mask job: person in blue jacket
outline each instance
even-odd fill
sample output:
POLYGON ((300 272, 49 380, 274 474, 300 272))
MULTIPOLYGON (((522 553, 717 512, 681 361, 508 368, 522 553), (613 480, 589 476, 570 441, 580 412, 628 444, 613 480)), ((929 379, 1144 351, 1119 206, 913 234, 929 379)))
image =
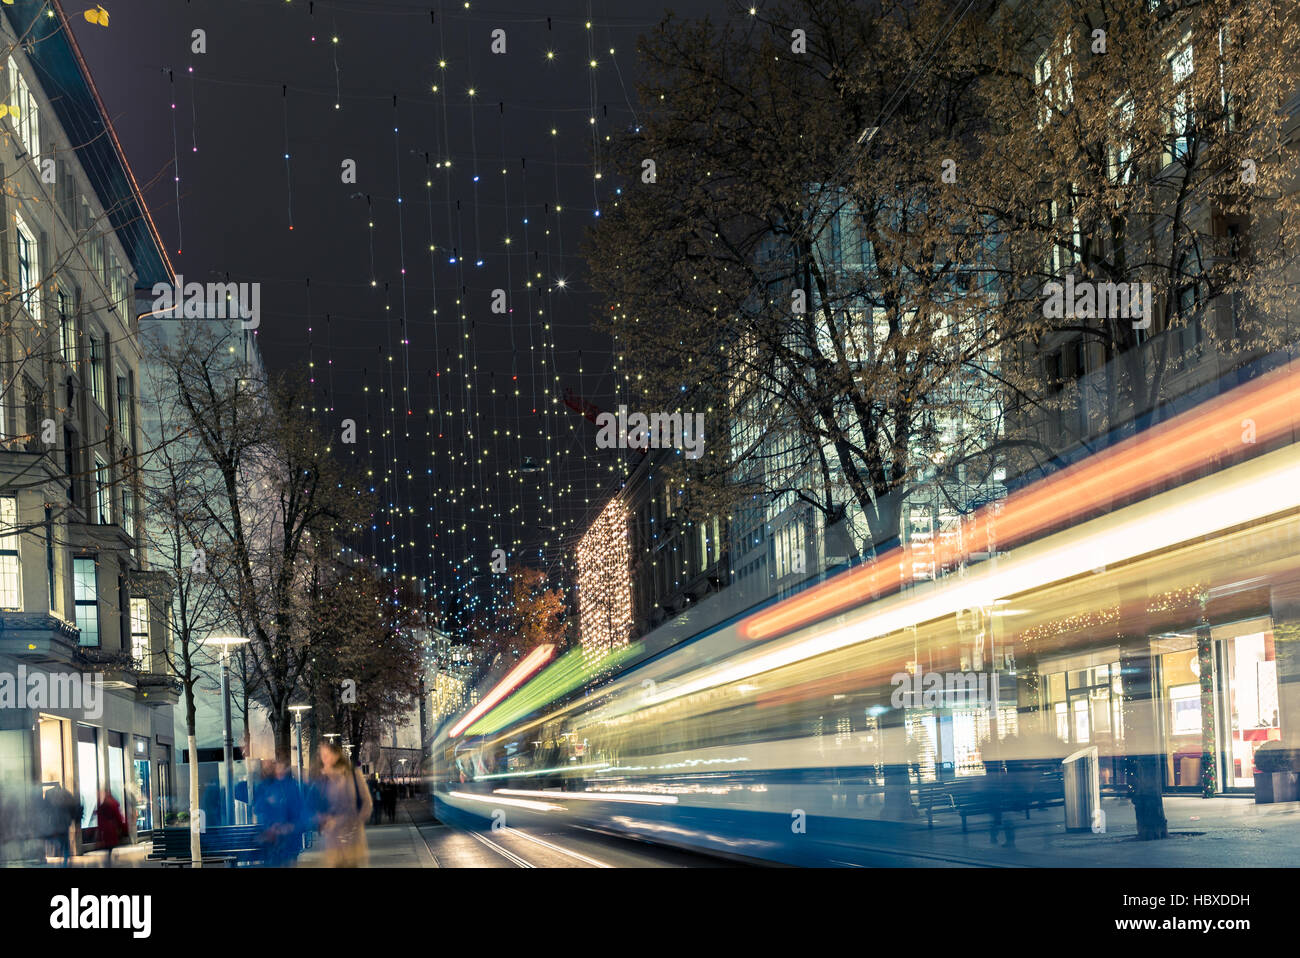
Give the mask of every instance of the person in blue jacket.
POLYGON ((291 867, 296 864, 302 845, 302 835, 307 813, 301 789, 294 779, 287 761, 277 760, 273 763, 264 763, 265 775, 255 796, 254 811, 259 825, 263 826, 262 841, 265 847, 265 864, 270 867, 291 867))

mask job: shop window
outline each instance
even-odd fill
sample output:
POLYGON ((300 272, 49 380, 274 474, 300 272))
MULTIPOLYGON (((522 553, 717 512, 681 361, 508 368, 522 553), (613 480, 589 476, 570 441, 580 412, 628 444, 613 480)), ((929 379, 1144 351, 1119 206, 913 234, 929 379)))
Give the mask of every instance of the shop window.
POLYGON ((121 733, 108 731, 107 774, 108 791, 125 807, 127 797, 125 789, 126 775, 126 752, 125 745, 126 737, 121 733))
POLYGON ((65 766, 64 731, 66 722, 55 718, 42 715, 39 721, 41 778, 43 790, 65 785, 66 777, 65 766))
POLYGON ((1166 785, 1178 788, 1200 787, 1203 746, 1203 725, 1201 703, 1200 668, 1195 637, 1189 635, 1166 639, 1162 647, 1174 647, 1159 656, 1165 737, 1166 785))
POLYGON ((98 729, 80 724, 77 728, 77 752, 79 795, 82 806, 81 828, 88 828, 92 826, 92 821, 98 801, 98 793, 100 785, 100 774, 98 750, 98 729))
MULTIPOLYGON (((1281 739, 1279 700, 1274 641, 1270 623, 1266 620, 1252 627, 1259 630, 1218 639, 1220 668, 1219 673, 1218 703, 1222 741, 1220 750, 1226 788, 1253 788, 1256 769, 1254 760, 1256 751, 1266 742, 1281 739)), ((1215 637, 1224 633, 1216 629, 1215 637)))
POLYGON ((133 759, 136 806, 136 824, 137 834, 151 829, 153 820, 151 763, 149 759, 149 738, 136 737, 133 759))

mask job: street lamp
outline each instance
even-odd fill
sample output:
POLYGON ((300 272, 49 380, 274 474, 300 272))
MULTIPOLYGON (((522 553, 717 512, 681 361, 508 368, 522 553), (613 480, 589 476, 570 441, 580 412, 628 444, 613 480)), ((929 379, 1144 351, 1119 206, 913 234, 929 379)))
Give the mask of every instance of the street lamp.
MULTIPOLYGON (((209 641, 221 649, 221 680, 223 704, 224 736, 224 762, 227 791, 226 798, 226 824, 234 825, 233 741, 230 696, 229 665, 230 648, 249 643, 249 638, 233 636, 211 637, 209 641)), ((192 773, 197 775, 197 765, 192 773)))
POLYGON ((300 785, 304 782, 301 721, 302 713, 313 708, 308 705, 294 705, 289 708, 294 714, 294 723, 296 736, 298 779, 300 785))

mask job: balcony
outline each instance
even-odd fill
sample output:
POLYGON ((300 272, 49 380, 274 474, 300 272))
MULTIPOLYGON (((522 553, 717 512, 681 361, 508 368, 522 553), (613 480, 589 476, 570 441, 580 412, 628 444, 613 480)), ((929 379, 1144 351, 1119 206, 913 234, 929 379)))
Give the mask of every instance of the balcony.
POLYGON ((85 671, 102 674, 104 688, 110 690, 123 690, 137 688, 137 678, 136 663, 129 652, 92 647, 80 648, 77 656, 81 668, 85 671))
POLYGON ((0 653, 34 664, 46 666, 76 666, 79 659, 79 633, 74 625, 47 613, 29 613, 8 612, 0 614, 0 653))
POLYGON ((141 671, 137 674, 136 694, 137 702, 154 707, 175 706, 179 704, 183 689, 181 680, 168 672, 141 671))

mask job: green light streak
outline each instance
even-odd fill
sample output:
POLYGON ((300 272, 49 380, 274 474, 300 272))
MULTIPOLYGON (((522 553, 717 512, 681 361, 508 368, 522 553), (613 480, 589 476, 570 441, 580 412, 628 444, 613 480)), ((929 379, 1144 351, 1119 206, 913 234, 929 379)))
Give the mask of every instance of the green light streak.
POLYGON ((472 736, 495 733, 552 702, 600 674, 618 666, 635 655, 640 650, 640 643, 633 643, 590 663, 583 663, 584 651, 580 648, 572 649, 470 727, 467 734, 472 736))

